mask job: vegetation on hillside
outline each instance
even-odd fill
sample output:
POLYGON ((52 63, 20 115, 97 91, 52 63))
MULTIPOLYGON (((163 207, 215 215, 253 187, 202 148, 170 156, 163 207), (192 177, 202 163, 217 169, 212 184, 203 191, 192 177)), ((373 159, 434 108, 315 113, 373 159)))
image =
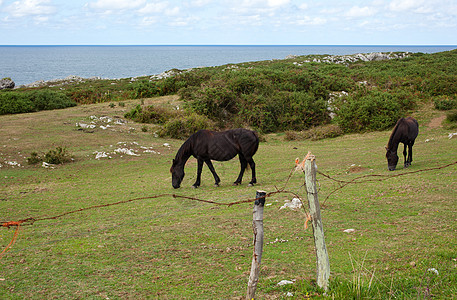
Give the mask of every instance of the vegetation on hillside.
POLYGON ((184 103, 182 111, 165 112, 162 108, 150 107, 137 107, 126 115, 139 122, 154 123, 163 126, 163 134, 179 138, 193 130, 197 119, 198 126, 220 129, 235 127, 249 127, 264 133, 288 131, 301 131, 314 127, 332 123, 339 127, 338 132, 358 132, 389 129, 401 117, 406 115, 423 104, 432 101, 437 109, 453 111, 457 106, 457 50, 433 54, 412 53, 405 58, 379 61, 356 61, 340 63, 320 62, 321 56, 305 56, 288 59, 236 64, 187 70, 172 70, 167 78, 143 77, 133 80, 92 80, 64 86, 58 85, 41 89, 54 91, 51 98, 72 99, 59 106, 34 106, 29 103, 36 90, 24 89, 0 93, 0 114, 7 114, 65 107, 79 103, 93 103, 179 94, 184 103), (180 119, 178 126, 176 116, 180 119))

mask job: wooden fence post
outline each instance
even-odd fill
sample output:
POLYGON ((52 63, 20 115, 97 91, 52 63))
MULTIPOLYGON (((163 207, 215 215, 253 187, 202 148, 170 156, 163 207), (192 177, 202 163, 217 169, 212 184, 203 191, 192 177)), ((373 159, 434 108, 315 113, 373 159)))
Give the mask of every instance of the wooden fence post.
POLYGON ((265 202, 266 192, 264 191, 256 191, 256 199, 253 212, 253 221, 254 243, 254 249, 248 286, 246 298, 248 300, 254 299, 257 286, 259 278, 261 259, 263 248, 263 240, 264 236, 263 223, 263 214, 265 202))
POLYGON ((305 163, 305 180, 310 214, 312 222, 313 231, 317 261, 317 285, 327 291, 330 271, 329 259, 325 243, 323 227, 321 216, 316 183, 316 171, 317 167, 315 161, 315 156, 308 153, 305 163))

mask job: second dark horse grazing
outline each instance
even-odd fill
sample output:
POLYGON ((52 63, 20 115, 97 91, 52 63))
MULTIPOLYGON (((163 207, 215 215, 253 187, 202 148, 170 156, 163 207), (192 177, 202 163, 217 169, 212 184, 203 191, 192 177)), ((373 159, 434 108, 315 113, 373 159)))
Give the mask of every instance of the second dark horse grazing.
POLYGON ((252 178, 250 185, 256 184, 255 164, 252 157, 257 151, 259 144, 258 136, 255 132, 245 129, 240 128, 219 132, 204 130, 200 130, 189 137, 180 148, 177 153, 170 170, 172 174, 172 187, 179 188, 185 174, 184 169, 185 164, 192 155, 198 160, 197 177, 196 181, 192 186, 196 188, 200 186, 203 163, 206 163, 213 175, 215 180, 215 185, 218 186, 220 182, 220 178, 216 173, 211 160, 222 161, 227 161, 238 155, 241 166, 241 170, 238 177, 234 183, 236 185, 240 184, 245 170, 248 164, 252 171, 252 178))
POLYGON ((399 158, 397 154, 397 150, 400 142, 404 144, 404 149, 403 153, 404 157, 404 166, 405 168, 411 165, 412 159, 412 148, 419 131, 419 127, 418 122, 414 119, 410 117, 399 119, 396 124, 389 139, 388 144, 386 148, 386 156, 388 163, 388 167, 389 171, 394 171, 398 162, 399 158), (407 147, 409 151, 407 156, 407 147))

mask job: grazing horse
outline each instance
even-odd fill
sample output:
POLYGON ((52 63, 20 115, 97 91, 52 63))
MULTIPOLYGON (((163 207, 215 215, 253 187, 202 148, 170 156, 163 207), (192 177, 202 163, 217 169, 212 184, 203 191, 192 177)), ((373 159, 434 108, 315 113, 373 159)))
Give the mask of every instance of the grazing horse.
POLYGON ((406 168, 410 166, 412 161, 412 148, 419 131, 419 127, 418 122, 414 119, 410 117, 399 119, 396 124, 389 139, 388 144, 386 148, 386 156, 388 163, 388 167, 389 171, 394 171, 398 162, 399 158, 397 154, 397 150, 400 142, 404 144, 404 149, 403 153, 404 157, 404 167, 406 168), (407 146, 409 151, 407 156, 407 146))
POLYGON ((213 166, 211 160, 222 161, 227 161, 238 155, 241 166, 241 170, 238 177, 233 185, 241 184, 242 178, 248 163, 252 171, 252 179, 249 185, 252 185, 256 183, 255 163, 252 156, 258 151, 259 139, 256 132, 240 128, 219 132, 204 130, 200 130, 189 137, 180 148, 177 153, 170 170, 172 174, 172 187, 179 188, 185 174, 184 169, 185 164, 192 155, 198 160, 197 179, 193 185, 194 189, 200 186, 203 163, 206 163, 213 175, 215 180, 215 186, 219 186, 220 180, 213 166))

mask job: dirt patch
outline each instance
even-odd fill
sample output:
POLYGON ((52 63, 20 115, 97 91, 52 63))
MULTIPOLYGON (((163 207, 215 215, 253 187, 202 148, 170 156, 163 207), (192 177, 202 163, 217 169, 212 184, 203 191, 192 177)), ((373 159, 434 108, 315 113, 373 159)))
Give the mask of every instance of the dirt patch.
POLYGON ((366 170, 367 170, 369 169, 361 166, 352 166, 348 169, 348 173, 357 173, 362 172, 366 170))
POLYGON ((445 120, 446 116, 444 115, 437 117, 431 120, 429 124, 428 123, 428 127, 432 128, 437 128, 442 127, 442 122, 445 120))

